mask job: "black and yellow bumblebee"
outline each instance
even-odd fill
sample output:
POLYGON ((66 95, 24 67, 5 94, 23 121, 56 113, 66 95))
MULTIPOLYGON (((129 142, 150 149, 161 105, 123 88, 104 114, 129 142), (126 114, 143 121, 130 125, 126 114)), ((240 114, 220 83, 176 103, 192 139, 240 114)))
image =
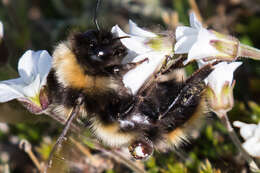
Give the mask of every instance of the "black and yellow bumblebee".
MULTIPOLYGON (((213 69, 213 65, 207 65, 196 72, 187 79, 178 77, 179 70, 184 68, 183 63, 185 57, 173 57, 170 55, 165 55, 165 61, 150 76, 136 94, 133 94, 130 89, 125 86, 123 80, 123 76, 129 71, 148 60, 146 59, 138 62, 123 63, 123 58, 128 55, 128 50, 121 42, 122 39, 128 39, 128 37, 119 37, 108 31, 101 31, 98 26, 97 29, 84 32, 71 34, 67 40, 59 44, 55 49, 53 53, 53 63, 52 68, 47 78, 47 94, 49 99, 50 109, 58 115, 71 117, 70 122, 76 116, 82 121, 84 125, 90 129, 94 136, 107 146, 114 147, 128 146, 131 153, 134 158, 139 159, 147 158, 154 150, 165 151, 173 148, 177 146, 188 137, 191 131, 200 127, 201 121, 205 116, 208 111, 207 104, 204 94, 206 87, 203 81, 210 73, 213 69), (136 149, 139 145, 143 153, 139 153, 136 149)), ((69 127, 68 122, 58 143, 59 144, 69 127)))
POLYGON ((207 111, 207 104, 204 96, 204 92, 206 87, 203 81, 213 69, 212 65, 208 65, 193 74, 186 80, 173 75, 183 68, 182 62, 186 59, 181 57, 175 59, 168 56, 165 57, 165 64, 169 64, 169 60, 174 62, 166 70, 164 64, 148 78, 136 94, 132 94, 130 89, 126 88, 122 79, 125 73, 135 68, 146 60, 135 63, 122 63, 123 58, 127 55, 128 49, 119 41, 122 39, 127 39, 127 37, 122 38, 115 36, 110 32, 98 30, 92 30, 82 33, 74 33, 65 41, 59 44, 53 53, 53 66, 47 78, 47 91, 50 104, 54 111, 61 116, 69 115, 75 106, 78 105, 77 115, 86 126, 90 128, 94 136, 106 145, 113 147, 129 146, 129 150, 135 158, 142 159, 135 150, 135 146, 140 146, 150 154, 154 148, 160 151, 164 151, 170 149, 179 145, 182 140, 187 138, 192 130, 199 127, 204 116, 207 111), (158 80, 163 77, 165 80, 158 80), (80 97, 80 105, 78 102, 80 97))

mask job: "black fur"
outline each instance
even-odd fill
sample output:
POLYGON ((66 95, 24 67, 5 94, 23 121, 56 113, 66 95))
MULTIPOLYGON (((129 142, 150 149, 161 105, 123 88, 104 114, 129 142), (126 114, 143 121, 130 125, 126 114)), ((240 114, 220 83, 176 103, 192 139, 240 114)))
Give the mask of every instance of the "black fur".
POLYGON ((58 104, 63 105, 70 108, 74 106, 77 98, 79 97, 80 93, 80 91, 75 89, 62 87, 64 86, 58 82, 56 74, 54 69, 52 69, 48 75, 47 80, 47 85, 49 102, 52 104, 58 104))
POLYGON ((121 64, 122 59, 127 53, 126 49, 118 38, 114 38, 111 32, 99 31, 92 30, 84 33, 78 33, 71 35, 70 39, 72 50, 76 55, 78 61, 82 66, 86 72, 95 75, 103 74, 107 73, 106 68, 110 66, 117 65, 121 64))
POLYGON ((118 96, 118 92, 112 90, 108 92, 104 93, 97 93, 90 95, 85 94, 80 90, 69 88, 64 87, 58 82, 56 74, 54 69, 52 69, 48 76, 47 81, 48 96, 50 104, 56 104, 63 105, 68 108, 72 108, 74 106, 77 99, 79 95, 83 95, 83 99, 84 104, 89 116, 100 116, 100 118, 105 124, 113 122, 117 120, 120 116, 126 110, 130 107, 133 102, 133 97, 129 93, 123 96, 119 95, 118 96))

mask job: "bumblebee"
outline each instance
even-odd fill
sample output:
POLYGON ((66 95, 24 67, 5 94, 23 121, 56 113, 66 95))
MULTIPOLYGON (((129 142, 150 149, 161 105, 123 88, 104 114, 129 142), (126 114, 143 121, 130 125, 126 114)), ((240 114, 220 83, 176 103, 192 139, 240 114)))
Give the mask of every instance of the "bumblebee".
MULTIPOLYGON (((135 68, 140 64, 144 63, 147 59, 134 63, 122 63, 123 59, 127 54, 127 50, 121 42, 120 39, 127 39, 127 37, 116 37, 110 32, 98 30, 92 30, 82 33, 75 33, 69 36, 68 40, 61 43, 57 46, 53 53, 53 64, 52 69, 47 78, 47 91, 49 100, 51 107, 55 113, 61 116, 70 115, 78 116, 85 126, 89 127, 95 137, 107 146, 116 147, 128 146, 130 152, 134 158, 139 159, 147 158, 152 153, 154 148, 160 151, 165 151, 168 149, 178 146, 182 140, 187 138, 191 130, 198 127, 207 110, 207 104, 203 94, 206 87, 203 81, 213 69, 213 65, 208 65, 199 70, 186 80, 182 78, 177 77, 178 71, 183 68, 182 62, 186 59, 182 57, 176 58, 165 56, 165 65, 151 75, 136 94, 132 94, 130 89, 126 88, 122 80, 125 73, 135 68), (167 63, 171 65, 166 68, 167 63)), ((64 132, 62 138, 67 133, 64 132)))

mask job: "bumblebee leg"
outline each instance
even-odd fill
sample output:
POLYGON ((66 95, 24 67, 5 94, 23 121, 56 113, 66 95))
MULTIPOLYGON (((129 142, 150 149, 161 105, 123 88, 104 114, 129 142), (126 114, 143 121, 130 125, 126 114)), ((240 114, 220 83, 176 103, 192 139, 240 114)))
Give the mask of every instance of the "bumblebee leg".
MULTIPOLYGON (((196 107, 202 94, 202 93, 206 87, 204 82, 203 80, 210 74, 213 69, 213 68, 212 64, 208 64, 210 65, 207 65, 195 72, 192 76, 187 79, 179 93, 174 100, 173 100, 164 113, 160 115, 159 119, 167 119, 168 115, 173 113, 177 115, 174 118, 179 115, 182 116, 185 112, 189 112, 190 109, 196 107)), ((188 118, 187 116, 183 116, 184 119, 188 118)))
POLYGON ((149 60, 150 59, 146 58, 142 60, 137 62, 128 63, 119 65, 115 65, 107 67, 106 70, 108 73, 117 75, 122 76, 129 71, 135 68, 139 65, 140 65, 145 62, 149 60))
POLYGON ((186 78, 185 75, 183 68, 184 67, 183 62, 183 61, 187 58, 181 55, 180 56, 176 58, 168 55, 166 55, 166 58, 164 63, 160 69, 155 76, 155 80, 160 83, 162 82, 169 81, 173 79, 175 79, 175 81, 178 77, 178 81, 180 81, 184 79, 186 78), (181 75, 184 78, 182 79, 180 79, 181 75))
POLYGON ((170 72, 170 71, 178 69, 184 67, 183 63, 186 58, 187 57, 185 57, 181 55, 180 56, 176 58, 173 56, 166 55, 166 58, 164 63, 158 73, 159 74, 165 74, 170 72))
POLYGON ((48 158, 47 166, 45 170, 44 172, 48 171, 47 170, 47 167, 50 167, 51 166, 52 158, 54 154, 54 153, 56 150, 62 143, 64 139, 64 138, 66 135, 73 120, 79 112, 80 108, 80 106, 81 106, 83 102, 83 98, 81 97, 80 96, 77 100, 76 104, 73 108, 69 116, 68 120, 67 120, 64 128, 61 134, 57 140, 53 148, 52 149, 48 158))
POLYGON ((174 57, 168 58, 165 60, 167 61, 166 64, 166 68, 162 69, 163 70, 162 73, 168 73, 166 72, 173 70, 171 69, 176 69, 184 67, 183 63, 186 58, 187 57, 185 57, 181 55, 179 56, 175 59, 174 57))

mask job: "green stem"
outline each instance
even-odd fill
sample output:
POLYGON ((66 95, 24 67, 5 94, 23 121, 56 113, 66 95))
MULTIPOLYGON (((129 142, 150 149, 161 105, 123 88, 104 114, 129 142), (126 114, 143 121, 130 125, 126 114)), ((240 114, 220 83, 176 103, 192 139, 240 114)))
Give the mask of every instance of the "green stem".
POLYGON ((256 60, 260 60, 260 50, 250 46, 246 45, 240 43, 239 51, 238 53, 238 57, 243 57, 252 59, 256 60))

